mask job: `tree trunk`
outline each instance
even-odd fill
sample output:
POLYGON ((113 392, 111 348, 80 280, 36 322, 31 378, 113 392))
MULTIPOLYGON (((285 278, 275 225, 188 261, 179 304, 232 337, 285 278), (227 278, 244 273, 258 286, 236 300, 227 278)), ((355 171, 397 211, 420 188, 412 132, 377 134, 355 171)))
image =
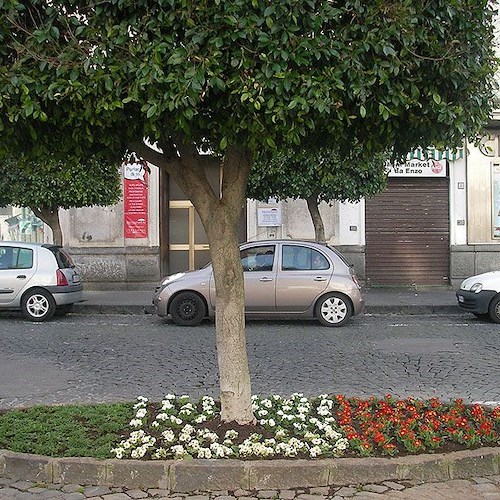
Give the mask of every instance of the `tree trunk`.
POLYGON ((58 207, 53 208, 45 207, 30 207, 34 214, 39 218, 46 224, 51 228, 53 235, 53 243, 56 245, 63 246, 63 237, 61 228, 60 223, 59 215, 59 211, 58 207))
POLYGON ((326 242, 324 227, 321 215, 319 209, 318 196, 314 194, 307 198, 306 199, 307 205, 309 210, 314 227, 315 233, 315 240, 322 243, 326 242))
POLYGON ((244 148, 229 148, 221 163, 222 179, 220 192, 214 193, 205 175, 203 164, 195 146, 176 140, 174 144, 166 140, 160 144, 163 155, 153 151, 140 143, 134 145, 134 150, 147 160, 166 170, 193 204, 198 213, 207 235, 210 246, 216 289, 216 343, 219 373, 221 416, 223 422, 236 422, 243 425, 255 422, 251 399, 251 386, 245 334, 244 303, 244 284, 239 252, 238 231, 241 213, 246 201, 245 191, 251 164, 250 153, 244 148))
POLYGON ((246 424, 254 422, 251 400, 251 386, 245 334, 244 301, 244 290, 243 275, 239 254, 237 225, 239 218, 235 221, 235 214, 240 215, 241 211, 231 213, 227 206, 222 205, 213 212, 213 221, 207 231, 210 246, 216 286, 216 338, 219 374, 221 410, 221 419, 226 422, 236 421, 240 424, 246 424))

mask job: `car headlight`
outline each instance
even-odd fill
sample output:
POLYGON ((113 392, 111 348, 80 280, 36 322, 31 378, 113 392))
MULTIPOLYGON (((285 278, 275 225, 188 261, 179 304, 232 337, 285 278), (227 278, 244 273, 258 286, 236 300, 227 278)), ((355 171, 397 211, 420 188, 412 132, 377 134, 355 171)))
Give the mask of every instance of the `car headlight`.
POLYGON ((479 293, 483 289, 483 285, 480 283, 476 283, 471 286, 470 291, 476 293, 476 294, 479 293))
POLYGON ((184 276, 185 274, 184 272, 181 272, 168 276, 162 281, 161 285, 164 286, 165 286, 171 283, 172 282, 177 280, 184 276))

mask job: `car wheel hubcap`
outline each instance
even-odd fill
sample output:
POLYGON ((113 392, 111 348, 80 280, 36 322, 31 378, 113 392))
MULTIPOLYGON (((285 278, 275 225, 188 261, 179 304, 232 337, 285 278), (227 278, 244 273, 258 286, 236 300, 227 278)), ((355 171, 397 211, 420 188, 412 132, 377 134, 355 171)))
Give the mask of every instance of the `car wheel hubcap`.
POLYGON ((27 304, 27 308, 31 315, 35 317, 40 317, 46 314, 48 310, 49 306, 47 299, 43 296, 39 296, 35 295, 37 296, 32 296, 29 300, 27 304))
POLYGON ((196 314, 196 308, 193 302, 191 301, 185 301, 180 304, 179 309, 180 314, 183 318, 187 320, 193 318, 196 314))
POLYGON ((336 297, 333 297, 328 299, 322 304, 321 309, 321 315, 327 322, 332 323, 338 323, 343 320, 346 316, 347 312, 347 307, 344 301, 336 297))

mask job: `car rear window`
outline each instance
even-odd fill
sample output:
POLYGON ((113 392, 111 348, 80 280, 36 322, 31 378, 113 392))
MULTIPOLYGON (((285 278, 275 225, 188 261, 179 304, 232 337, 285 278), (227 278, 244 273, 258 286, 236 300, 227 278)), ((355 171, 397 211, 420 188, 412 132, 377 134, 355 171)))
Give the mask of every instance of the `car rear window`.
POLYGON ((75 267, 74 263, 71 257, 62 249, 58 247, 53 246, 48 248, 54 255, 56 259, 59 268, 62 269, 71 268, 75 267))

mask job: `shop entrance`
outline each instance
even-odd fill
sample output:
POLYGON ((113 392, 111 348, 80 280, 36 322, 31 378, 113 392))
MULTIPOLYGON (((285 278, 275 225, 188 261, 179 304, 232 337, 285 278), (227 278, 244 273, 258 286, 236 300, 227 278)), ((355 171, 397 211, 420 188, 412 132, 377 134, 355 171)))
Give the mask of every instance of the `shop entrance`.
MULTIPOLYGON (((160 222, 160 262, 161 272, 163 276, 181 271, 199 269, 210 261, 210 251, 207 236, 195 208, 171 178, 166 173, 160 172, 160 210, 162 214, 160 222)), ((220 162, 207 158, 205 172, 214 192, 220 192, 220 162)), ((240 226, 240 241, 244 241, 246 237, 245 213, 243 210, 240 226)))
POLYGON ((389 178, 387 189, 382 193, 366 200, 365 220, 366 224, 366 243, 365 252, 367 285, 449 285, 450 253, 449 207, 449 180, 445 177, 439 178, 389 178))

